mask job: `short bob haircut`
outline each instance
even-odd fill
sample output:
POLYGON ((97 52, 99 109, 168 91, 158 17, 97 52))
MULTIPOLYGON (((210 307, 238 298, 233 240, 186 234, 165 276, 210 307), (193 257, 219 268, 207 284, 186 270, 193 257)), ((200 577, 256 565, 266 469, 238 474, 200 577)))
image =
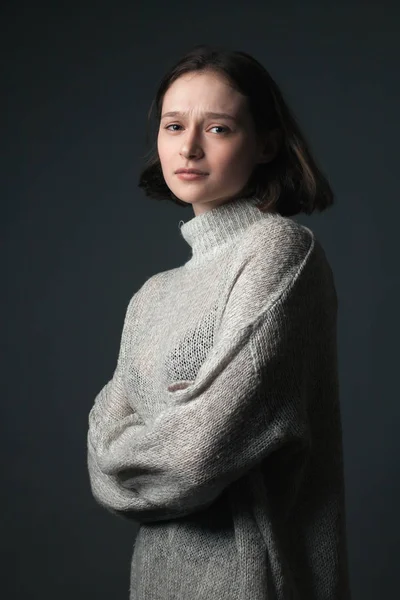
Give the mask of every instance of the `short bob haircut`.
MULTIPOLYGON (((278 86, 264 67, 248 53, 206 45, 197 45, 177 62, 162 79, 155 97, 150 107, 148 118, 150 125, 153 108, 156 107, 156 125, 159 129, 164 95, 171 84, 183 74, 198 71, 210 71, 222 74, 234 88, 246 97, 257 135, 263 136, 270 131, 279 128, 281 137, 279 149, 273 160, 256 166, 239 196, 243 198, 254 197, 261 211, 278 212, 285 217, 301 213, 311 214, 315 209, 322 211, 334 203, 334 195, 328 180, 321 171, 311 153, 309 145, 299 127, 293 114, 286 103, 278 86)), ((138 186, 144 190, 146 196, 157 199, 168 199, 181 206, 191 206, 174 195, 167 185, 163 176, 156 142, 140 175, 138 186)))

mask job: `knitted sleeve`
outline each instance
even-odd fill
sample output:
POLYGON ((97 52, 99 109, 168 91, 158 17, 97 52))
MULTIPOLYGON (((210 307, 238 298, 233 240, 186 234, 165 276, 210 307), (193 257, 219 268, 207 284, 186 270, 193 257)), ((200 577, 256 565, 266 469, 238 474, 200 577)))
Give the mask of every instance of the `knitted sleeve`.
MULTIPOLYGON (((130 427, 132 431, 136 425, 138 431, 145 429, 143 421, 134 409, 133 404, 125 389, 123 375, 126 365, 128 350, 131 346, 131 338, 139 317, 140 297, 149 282, 145 282, 141 289, 134 294, 128 305, 125 315, 117 364, 112 377, 97 395, 88 416, 87 453, 87 464, 91 489, 94 496, 98 502, 113 513, 119 515, 119 509, 124 510, 129 502, 131 495, 120 484, 117 477, 107 475, 100 470, 95 449, 101 447, 106 441, 111 432, 116 432, 119 424, 123 424, 123 428, 130 427)), ((132 514, 123 512, 123 516, 129 518, 137 518, 132 514)))
POLYGON ((96 408, 91 414, 88 438, 88 462, 93 491, 99 502, 113 512, 141 522, 160 521, 180 517, 210 506, 227 486, 279 449, 288 446, 295 447, 306 462, 312 441, 307 414, 307 386, 312 383, 306 379, 307 348, 322 332, 315 311, 320 310, 330 318, 326 306, 327 298, 332 299, 326 265, 315 252, 313 244, 289 255, 284 271, 275 270, 265 289, 263 280, 255 282, 253 269, 244 267, 231 289, 214 345, 193 381, 176 382, 164 392, 171 398, 167 408, 150 423, 141 423, 136 413, 124 404, 122 386, 118 374, 103 392, 105 405, 113 403, 99 436, 95 434, 96 408), (256 301, 246 300, 253 289, 262 290, 256 301))

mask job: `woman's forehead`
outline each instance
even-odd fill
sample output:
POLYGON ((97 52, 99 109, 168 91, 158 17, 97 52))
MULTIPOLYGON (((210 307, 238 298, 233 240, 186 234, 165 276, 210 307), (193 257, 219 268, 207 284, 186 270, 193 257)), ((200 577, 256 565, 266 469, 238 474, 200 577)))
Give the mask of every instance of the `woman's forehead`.
POLYGON ((237 116, 243 110, 245 103, 245 97, 236 90, 233 89, 224 79, 213 74, 185 74, 172 83, 164 95, 163 104, 163 116, 165 112, 178 112, 183 115, 198 111, 205 112, 224 113, 233 117, 237 116))

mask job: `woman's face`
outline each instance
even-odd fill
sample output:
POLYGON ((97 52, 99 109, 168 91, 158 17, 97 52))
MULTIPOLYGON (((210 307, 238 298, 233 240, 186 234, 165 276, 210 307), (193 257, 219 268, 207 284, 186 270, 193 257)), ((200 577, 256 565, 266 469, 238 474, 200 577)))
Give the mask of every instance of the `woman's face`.
POLYGON ((232 88, 222 76, 214 72, 204 71, 188 73, 178 78, 168 89, 164 96, 157 142, 158 152, 165 181, 170 190, 182 201, 192 204, 195 215, 200 214, 239 196, 257 163, 271 160, 257 141, 254 124, 244 96, 232 88), (193 179, 183 179, 175 172, 181 168, 201 170, 207 174, 193 179), (225 116, 212 115, 206 113, 224 113, 225 116), (167 115, 171 112, 178 113, 174 115, 167 115))

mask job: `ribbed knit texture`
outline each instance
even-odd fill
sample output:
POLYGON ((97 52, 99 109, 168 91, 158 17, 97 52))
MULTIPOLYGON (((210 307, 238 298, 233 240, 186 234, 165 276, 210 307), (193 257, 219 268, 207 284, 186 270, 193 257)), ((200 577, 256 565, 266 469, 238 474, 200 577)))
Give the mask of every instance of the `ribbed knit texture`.
POLYGON ((140 523, 134 546, 130 579, 130 600, 350 600, 347 551, 341 420, 337 360, 337 298, 333 276, 323 248, 310 229, 277 213, 261 213, 253 199, 234 201, 192 218, 179 228, 192 253, 185 265, 151 276, 133 296, 127 308, 118 360, 112 379, 100 391, 89 414, 88 465, 91 489, 95 499, 111 513, 140 523))

